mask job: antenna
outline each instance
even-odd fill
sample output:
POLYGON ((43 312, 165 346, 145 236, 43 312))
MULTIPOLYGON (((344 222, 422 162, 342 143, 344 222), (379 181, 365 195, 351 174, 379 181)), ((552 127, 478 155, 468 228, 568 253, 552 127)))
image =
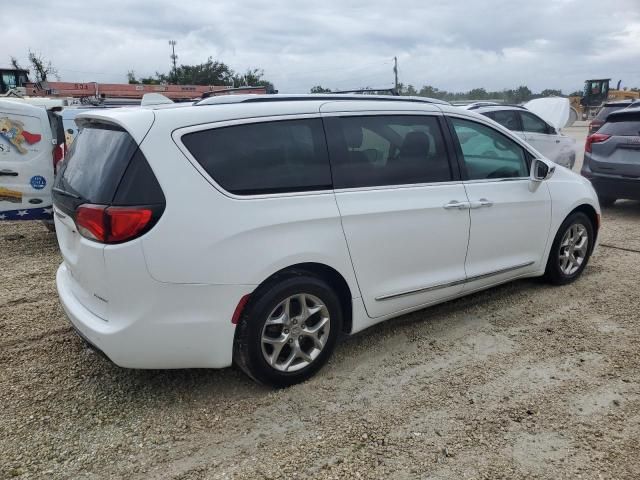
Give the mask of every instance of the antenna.
POLYGON ((169 42, 168 42, 172 49, 172 53, 170 57, 172 61, 173 69, 173 79, 174 83, 177 83, 177 62, 176 62, 178 57, 175 53, 175 46, 177 42, 174 40, 169 40, 169 42))

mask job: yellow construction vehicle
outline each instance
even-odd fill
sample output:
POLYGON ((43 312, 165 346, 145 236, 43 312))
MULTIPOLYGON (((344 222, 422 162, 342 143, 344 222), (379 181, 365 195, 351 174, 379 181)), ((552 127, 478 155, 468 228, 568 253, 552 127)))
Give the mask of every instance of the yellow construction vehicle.
POLYGON ((582 96, 570 96, 571 107, 576 110, 578 117, 584 120, 589 120, 595 116, 605 101, 616 100, 636 100, 640 99, 640 92, 620 88, 621 82, 620 80, 615 89, 609 89, 611 79, 592 79, 587 81, 586 79, 582 96))

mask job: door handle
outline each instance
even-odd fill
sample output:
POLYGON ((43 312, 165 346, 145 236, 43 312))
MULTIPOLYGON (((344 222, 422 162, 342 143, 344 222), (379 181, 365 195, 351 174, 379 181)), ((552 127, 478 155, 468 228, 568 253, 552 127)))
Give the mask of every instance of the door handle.
POLYGON ((4 169, 6 170, 0 170, 0 176, 14 176, 12 177, 18 176, 18 172, 13 171, 4 169))
POLYGON ((470 208, 475 209, 485 207, 489 207, 493 206, 493 202, 486 199, 486 198, 482 198, 476 202, 471 202, 470 207, 470 208))
POLYGON ((462 210, 469 209, 470 207, 470 203, 468 202, 460 202, 456 200, 453 200, 443 206, 443 208, 448 209, 455 209, 462 210))
POLYGON ((558 139, 556 139, 555 142, 555 143, 559 144, 557 143, 560 143, 560 140, 558 139))

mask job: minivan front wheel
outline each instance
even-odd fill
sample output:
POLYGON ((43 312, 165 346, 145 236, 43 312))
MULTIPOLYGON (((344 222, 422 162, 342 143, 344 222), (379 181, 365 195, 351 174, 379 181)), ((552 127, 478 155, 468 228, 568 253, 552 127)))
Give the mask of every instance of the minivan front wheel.
POLYGON ((234 362, 251 377, 261 383, 278 387, 285 387, 306 380, 318 371, 330 357, 342 326, 342 311, 339 298, 324 280, 303 272, 297 272, 278 281, 270 282, 253 293, 238 324, 234 344, 234 362))
POLYGON ((592 252, 595 235, 593 226, 590 219, 583 212, 576 212, 569 216, 560 227, 554 240, 547 264, 545 275, 550 282, 559 285, 567 284, 575 280, 582 272, 586 266, 592 252))

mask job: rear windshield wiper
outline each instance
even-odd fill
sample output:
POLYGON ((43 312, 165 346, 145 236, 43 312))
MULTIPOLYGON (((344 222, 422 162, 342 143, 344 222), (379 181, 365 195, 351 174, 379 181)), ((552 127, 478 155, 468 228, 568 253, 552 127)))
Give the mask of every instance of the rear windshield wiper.
POLYGON ((69 197, 75 199, 80 200, 83 198, 79 196, 70 192, 61 189, 57 187, 53 187, 52 191, 61 195, 69 197))

